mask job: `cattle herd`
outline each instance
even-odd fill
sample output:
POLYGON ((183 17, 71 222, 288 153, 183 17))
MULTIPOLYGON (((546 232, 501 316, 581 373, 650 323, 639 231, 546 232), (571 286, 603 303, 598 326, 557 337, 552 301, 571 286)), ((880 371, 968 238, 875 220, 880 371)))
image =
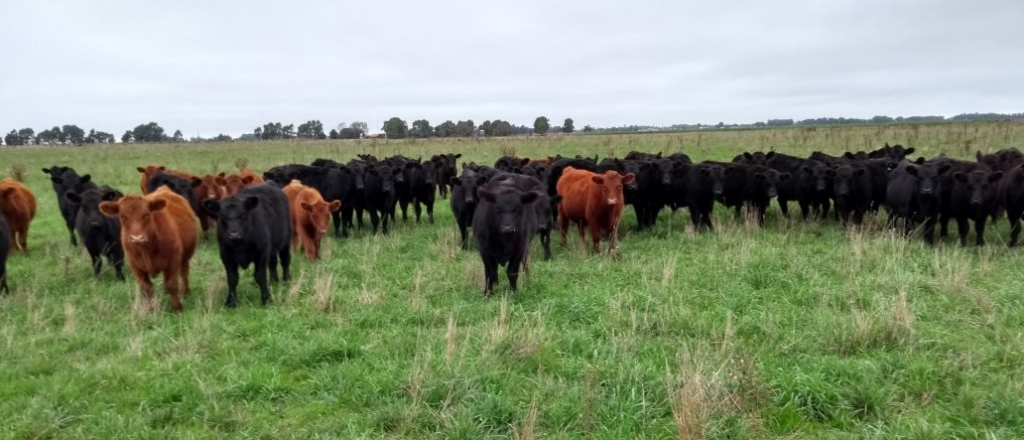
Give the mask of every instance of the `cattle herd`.
MULTIPOLYGON (((319 158, 310 165, 290 164, 271 168, 260 175, 246 167, 237 173, 199 176, 154 164, 139 168, 141 195, 126 195, 62 165, 46 168, 73 246, 81 243, 89 253, 95 277, 100 275, 104 257, 122 281, 124 258, 150 308, 153 303, 153 278, 161 274, 174 311, 182 311, 180 296, 189 294, 189 265, 202 233, 216 225, 216 238, 228 282, 227 307, 236 307, 239 270, 252 265, 263 304, 271 300, 269 282, 290 278, 291 251, 300 249, 311 262, 320 259, 320 244, 332 224, 335 237, 348 237, 352 229, 364 227, 364 210, 368 215, 373 233, 387 234, 398 210, 406 222, 410 204, 418 224, 424 211, 432 224, 435 196, 448 197, 463 249, 474 243, 484 264, 486 296, 498 282, 498 266, 506 266, 511 290, 516 291, 519 269, 529 270, 529 248, 534 236, 539 237, 546 261, 551 258, 550 234, 557 223, 564 246, 570 223, 575 224, 585 245, 588 228, 594 253, 604 239, 608 252, 614 255, 621 215, 626 204, 634 208, 639 230, 653 228, 663 208, 688 208, 695 231, 713 231, 712 212, 717 201, 740 216, 743 209, 762 226, 771 199, 776 199, 782 216, 789 216, 789 202, 797 201, 803 220, 834 220, 843 225, 859 225, 867 215, 885 208, 888 226, 909 235, 920 225, 926 242, 933 245, 936 222, 945 237, 951 219, 957 222, 960 244, 965 245, 973 221, 977 245, 983 245, 986 222, 1006 215, 1011 223, 1010 246, 1017 245, 1024 206, 1024 154, 1012 147, 966 161, 944 157, 909 159, 915 149, 886 145, 876 150, 832 156, 818 151, 805 158, 772 152, 743 153, 729 162, 694 162, 684 153, 668 155, 631 152, 624 158, 549 157, 539 158, 500 157, 493 166, 457 162, 461 154, 441 154, 426 160, 397 156, 381 159, 366 154, 345 163, 319 158)), ((28 228, 37 211, 33 191, 15 179, 0 179, 0 292, 7 292, 6 262, 12 250, 28 254, 28 228)))

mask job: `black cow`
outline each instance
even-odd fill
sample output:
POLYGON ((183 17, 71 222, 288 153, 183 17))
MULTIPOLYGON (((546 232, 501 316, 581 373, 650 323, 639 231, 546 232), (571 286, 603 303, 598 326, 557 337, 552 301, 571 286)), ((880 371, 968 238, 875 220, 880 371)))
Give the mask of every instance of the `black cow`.
POLYGON ((811 215, 818 219, 825 219, 830 209, 833 191, 832 186, 832 180, 828 173, 831 169, 824 164, 815 160, 807 160, 801 168, 797 182, 797 198, 803 219, 807 220, 811 215))
POLYGON ((954 181, 950 204, 951 213, 957 220, 959 236, 961 245, 966 246, 969 227, 968 221, 972 220, 975 224, 976 240, 978 247, 985 244, 984 233, 987 219, 993 214, 997 204, 997 185, 1004 175, 1002 171, 991 172, 987 170, 978 169, 970 172, 956 172, 952 174, 954 181))
POLYGON ((526 158, 519 158, 512 156, 503 156, 496 160, 494 167, 497 170, 505 172, 513 172, 513 170, 520 169, 530 163, 530 159, 526 158))
POLYGON ((396 203, 396 194, 395 183, 396 177, 403 174, 403 170, 385 165, 380 165, 367 168, 367 173, 365 178, 364 205, 368 211, 374 235, 378 232, 378 225, 383 235, 387 235, 389 231, 389 218, 393 217, 396 203))
POLYGON ((435 201, 437 184, 437 171, 434 162, 430 161, 426 161, 421 163, 411 162, 406 165, 406 169, 408 173, 408 180, 417 223, 420 223, 421 211, 421 205, 425 206, 430 223, 434 224, 433 207, 435 201))
POLYGON ((430 157, 437 167, 439 187, 439 191, 442 198, 447 198, 449 187, 454 190, 451 179, 457 176, 457 160, 463 155, 459 154, 443 154, 430 157))
POLYGON ((473 218, 478 202, 477 189, 487 181, 480 175, 470 170, 466 169, 460 177, 453 177, 451 181, 452 185, 452 196, 450 202, 451 208, 461 235, 461 244, 463 249, 469 249, 469 244, 467 230, 472 224, 473 218))
POLYGON ((203 183, 200 179, 191 180, 161 171, 157 171, 147 182, 147 192, 151 193, 161 186, 166 186, 173 192, 183 197, 188 203, 194 214, 198 216, 200 212, 194 192, 192 188, 203 183))
POLYGON ((723 196, 726 178, 733 172, 733 165, 726 166, 715 164, 699 164, 690 168, 686 175, 686 205, 689 209, 693 226, 698 232, 703 229, 713 230, 712 219, 712 214, 715 200, 723 196))
POLYGON ((7 223, 3 216, 0 216, 0 292, 9 294, 10 293, 7 281, 7 262, 10 249, 11 239, 11 233, 7 223))
POLYGON ((940 212, 942 184, 941 176, 949 170, 950 164, 941 165, 933 162, 912 163, 904 161, 897 168, 890 177, 887 187, 887 207, 889 211, 888 226, 896 227, 896 221, 902 219, 904 223, 904 234, 909 236, 916 221, 924 224, 925 241, 930 245, 934 244, 934 227, 940 212))
POLYGON ((69 191, 64 194, 65 198, 79 207, 76 215, 75 228, 90 256, 95 277, 99 277, 102 267, 102 258, 106 257, 108 264, 114 268, 117 279, 124 281, 123 268, 124 254, 120 237, 120 220, 115 217, 108 217, 99 211, 99 204, 105 201, 115 201, 123 196, 120 192, 108 186, 104 186, 99 188, 86 190, 80 193, 69 191))
POLYGON ((250 264, 254 264, 254 278, 260 289, 262 305, 266 305, 271 299, 267 276, 269 271, 270 282, 277 282, 277 265, 280 260, 284 282, 290 281, 290 243, 292 235, 292 228, 287 197, 279 187, 271 182, 246 187, 237 193, 222 200, 207 199, 202 202, 207 210, 217 217, 217 234, 221 260, 227 275, 228 286, 227 307, 232 308, 237 307, 237 287, 239 279, 238 268, 247 269, 250 264))
POLYGON ((883 147, 877 150, 867 153, 867 157, 873 159, 889 159, 896 162, 899 162, 906 159, 906 157, 914 153, 915 151, 914 147, 906 148, 898 144, 890 147, 887 142, 883 147))
POLYGON ((844 224, 852 220, 855 225, 860 225, 866 212, 870 209, 872 201, 872 190, 871 179, 867 171, 863 166, 855 165, 842 165, 834 169, 826 169, 826 174, 832 179, 833 187, 833 198, 835 202, 835 209, 840 221, 844 224))
POLYGON ((513 185, 517 189, 523 192, 535 192, 539 194, 538 200, 530 205, 535 217, 536 232, 540 239, 543 250, 545 260, 551 260, 550 237, 553 227, 551 212, 557 210, 557 205, 561 200, 561 196, 557 195, 553 197, 547 195, 544 185, 540 180, 533 177, 508 173, 500 173, 491 178, 490 183, 496 185, 513 185))
MULTIPOLYGON (((765 156, 765 166, 775 170, 782 174, 787 174, 794 177, 800 174, 801 168, 806 160, 801 158, 784 154, 773 152, 768 152, 765 156)), ((788 178, 782 180, 778 186, 778 202, 780 207, 780 211, 783 215, 788 217, 789 212, 788 210, 790 201, 798 201, 799 197, 798 184, 798 179, 794 178, 788 178)))
POLYGON ((777 197, 780 184, 791 177, 791 173, 781 173, 765 166, 736 163, 721 163, 705 162, 711 164, 715 164, 730 168, 732 171, 727 174, 722 199, 724 205, 735 208, 737 218, 741 218, 741 210, 745 205, 761 226, 764 224, 766 210, 772 198, 777 197))
POLYGON ((990 154, 984 154, 979 151, 976 153, 977 161, 987 165, 994 171, 1000 171, 1007 172, 1016 165, 1020 163, 1021 159, 1024 159, 1024 154, 1018 149, 1014 147, 1002 149, 990 154))
POLYGON ((473 231, 479 252, 484 265, 485 281, 484 296, 490 296, 498 276, 498 266, 506 266, 511 291, 516 292, 520 266, 528 256, 529 245, 537 226, 530 205, 536 202, 540 194, 533 191, 523 192, 514 187, 497 184, 490 184, 477 190, 480 201, 476 208, 473 218, 473 231))
POLYGON ((49 175, 54 190, 57 196, 59 210, 67 228, 70 236, 70 241, 73 246, 77 246, 77 241, 75 233, 75 218, 78 207, 76 203, 72 202, 63 196, 68 192, 80 193, 86 190, 93 189, 97 187, 91 180, 91 176, 87 174, 80 177, 73 168, 60 166, 55 166, 48 168, 43 168, 42 171, 49 175))
POLYGON ((997 198, 1001 203, 1002 207, 1006 210, 1008 220, 1011 226, 1011 235, 1009 246, 1016 246, 1021 232, 1021 220, 1024 213, 1024 164, 1013 167, 1005 173, 998 185, 997 198))
POLYGON ((642 152, 636 151, 631 151, 625 156, 625 160, 631 160, 650 161, 662 159, 662 153, 660 152, 656 154, 642 152))

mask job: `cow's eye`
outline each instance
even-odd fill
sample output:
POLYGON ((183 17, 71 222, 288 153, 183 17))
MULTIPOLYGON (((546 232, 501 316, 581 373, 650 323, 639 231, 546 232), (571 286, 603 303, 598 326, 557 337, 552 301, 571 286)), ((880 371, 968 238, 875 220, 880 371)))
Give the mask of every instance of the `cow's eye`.
POLYGON ((150 219, 150 215, 148 214, 146 214, 142 216, 143 221, 148 221, 150 219))

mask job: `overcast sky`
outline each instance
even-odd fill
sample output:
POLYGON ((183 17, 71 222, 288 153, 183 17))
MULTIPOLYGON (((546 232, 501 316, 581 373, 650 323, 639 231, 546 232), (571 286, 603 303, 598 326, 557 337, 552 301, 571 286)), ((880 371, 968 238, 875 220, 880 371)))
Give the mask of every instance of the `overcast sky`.
POLYGON ((1 0, 0 7, 0 130, 29 126, 38 129, 71 123, 119 134, 140 123, 156 121, 170 132, 179 128, 188 136, 244 133, 269 120, 295 124, 318 118, 328 129, 339 122, 365 121, 376 131, 389 116, 432 121, 499 118, 530 126, 537 115, 546 115, 558 124, 572 116, 578 127, 641 124, 751 122, 773 118, 893 115, 952 115, 966 111, 1024 112, 1024 45, 1021 38, 1024 1, 868 1, 864 0, 752 1, 447 1, 1 0))

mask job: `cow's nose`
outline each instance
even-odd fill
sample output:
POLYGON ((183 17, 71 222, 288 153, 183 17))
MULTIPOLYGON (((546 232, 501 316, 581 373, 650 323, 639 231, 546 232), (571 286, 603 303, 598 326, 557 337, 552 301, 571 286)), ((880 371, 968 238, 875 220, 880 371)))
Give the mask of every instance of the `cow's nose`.
POLYGON ((141 244, 146 242, 146 238, 145 235, 131 235, 130 234, 129 239, 131 243, 137 243, 141 244))
POLYGON ((323 228, 325 229, 320 229, 319 232, 321 234, 326 234, 328 232, 327 229, 323 228))
POLYGON ((510 233, 514 233, 516 230, 515 226, 507 225, 503 225, 500 229, 501 232, 506 234, 510 233))
POLYGON ((242 236, 243 235, 239 232, 228 232, 228 238, 233 239, 240 239, 242 236))
POLYGON ((618 199, 616 198, 608 198, 607 201, 608 205, 613 205, 617 204, 618 199))

